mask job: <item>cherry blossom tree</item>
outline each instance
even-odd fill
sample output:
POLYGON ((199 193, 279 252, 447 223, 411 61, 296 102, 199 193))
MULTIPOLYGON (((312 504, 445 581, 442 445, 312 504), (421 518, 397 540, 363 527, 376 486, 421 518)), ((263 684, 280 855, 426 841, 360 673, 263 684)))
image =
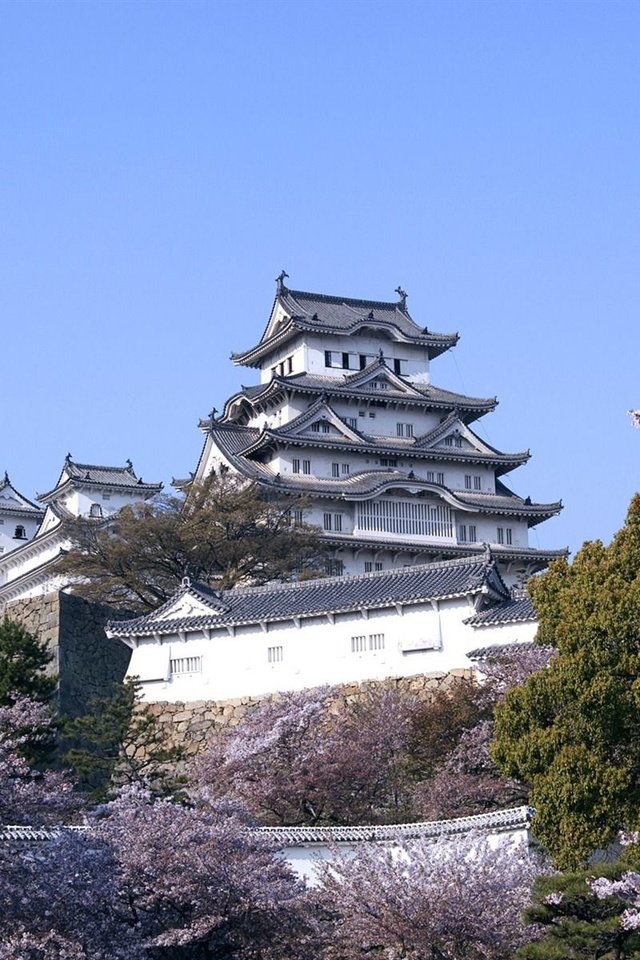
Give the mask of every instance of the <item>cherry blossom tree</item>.
POLYGON ((19 697, 12 705, 0 707, 0 824, 29 824, 37 826, 64 822, 79 807, 79 801, 73 792, 73 783, 64 772, 35 769, 22 754, 26 746, 30 753, 39 742, 49 741, 54 720, 48 708, 43 704, 19 697))
POLYGON ((332 936, 325 949, 326 960, 357 960, 377 956, 390 960, 511 960, 516 949, 531 936, 520 917, 528 901, 531 884, 542 866, 530 858, 527 851, 508 843, 494 850, 484 838, 476 837, 472 839, 443 841, 436 844, 385 845, 371 844, 355 854, 338 857, 323 869, 320 899, 334 923, 332 936))
POLYGON ((197 960, 280 960, 312 957, 315 937, 308 915, 306 893, 268 841, 260 838, 243 817, 224 808, 195 809, 181 806, 167 800, 152 804, 142 793, 129 793, 109 806, 107 816, 98 822, 96 833, 117 858, 120 872, 120 902, 132 929, 143 932, 150 957, 197 960))
POLYGON ((336 705, 336 692, 328 687, 283 695, 261 705, 225 735, 218 737, 193 765, 194 794, 200 801, 226 799, 246 804, 262 822, 271 824, 362 823, 406 819, 412 815, 407 746, 411 731, 411 720, 417 705, 413 698, 394 688, 386 687, 365 692, 351 703, 336 705))

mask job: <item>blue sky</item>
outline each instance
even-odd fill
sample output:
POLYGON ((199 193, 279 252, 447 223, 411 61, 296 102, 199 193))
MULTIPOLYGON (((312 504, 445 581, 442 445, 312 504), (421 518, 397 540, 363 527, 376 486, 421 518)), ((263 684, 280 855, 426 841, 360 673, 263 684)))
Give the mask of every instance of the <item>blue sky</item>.
POLYGON ((508 478, 515 491, 539 501, 564 499, 565 512, 532 532, 532 545, 577 548, 585 538, 611 538, 639 484, 640 432, 632 430, 625 411, 639 405, 640 4, 622 2, 271 2, 0 2, 0 309, 2 314, 0 464, 27 496, 51 488, 68 450, 78 462, 121 463, 129 456, 144 479, 169 481, 194 469, 202 442, 196 421, 256 373, 230 364, 229 353, 253 345, 267 320, 277 274, 285 267, 293 288, 388 300, 399 283, 407 290, 413 318, 433 329, 461 333, 458 348, 433 363, 434 383, 476 396, 498 395, 500 406, 480 424, 487 440, 506 451, 532 448, 532 461, 508 478))

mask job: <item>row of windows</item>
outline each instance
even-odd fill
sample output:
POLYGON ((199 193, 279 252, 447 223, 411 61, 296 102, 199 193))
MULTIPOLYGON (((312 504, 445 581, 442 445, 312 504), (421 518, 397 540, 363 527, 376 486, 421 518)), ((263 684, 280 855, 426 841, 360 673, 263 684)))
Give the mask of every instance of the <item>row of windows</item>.
POLYGON ((481 476, 477 475, 465 475, 464 479, 464 483, 465 489, 470 490, 472 489, 478 491, 482 490, 482 480, 481 476))
POLYGON ((366 651, 375 651, 385 649, 385 637, 384 633, 374 633, 376 634, 351 636, 351 653, 362 653, 366 651))
POLYGON ((507 528, 497 527, 497 540, 498 544, 503 544, 512 545, 513 541, 513 533, 512 528, 507 528))
MULTIPOLYGON (((350 649, 352 653, 359 653, 380 651, 385 649, 385 633, 373 633, 368 635, 359 635, 350 637, 350 649)), ((198 673, 202 673, 202 656, 190 656, 170 659, 170 676, 178 676, 198 673)), ((267 664, 276 664, 284 662, 284 645, 275 645, 267 647, 267 664)))
POLYGON ((476 525, 471 525, 461 524, 458 528, 458 540, 464 542, 477 542, 477 530, 476 525))
POLYGON ((271 370, 272 375, 275 376, 278 372, 282 377, 286 374, 291 374, 293 371, 293 357, 289 356, 284 360, 277 365, 272 367, 271 370))
POLYGON ((325 512, 323 516, 323 527, 325 531, 329 531, 342 532, 343 526, 343 514, 339 513, 335 513, 325 512))
MULTIPOLYGON (((325 367, 332 368, 340 368, 350 370, 362 370, 376 358, 372 355, 356 354, 326 350, 325 353, 325 367)), ((388 364, 393 367, 394 372, 399 376, 406 372, 407 359, 394 358, 390 364, 389 362, 391 358, 385 358, 388 364)))
POLYGON ((462 437, 450 435, 445 438, 444 443, 445 445, 450 447, 454 446, 460 448, 463 446, 462 437))
POLYGON ((311 460, 302 460, 294 458, 292 461, 292 471, 294 474, 298 474, 302 473, 307 475, 311 474, 311 460))
POLYGON ((349 475, 350 471, 350 467, 349 463, 340 463, 332 462, 332 477, 337 478, 341 476, 345 476, 349 475))

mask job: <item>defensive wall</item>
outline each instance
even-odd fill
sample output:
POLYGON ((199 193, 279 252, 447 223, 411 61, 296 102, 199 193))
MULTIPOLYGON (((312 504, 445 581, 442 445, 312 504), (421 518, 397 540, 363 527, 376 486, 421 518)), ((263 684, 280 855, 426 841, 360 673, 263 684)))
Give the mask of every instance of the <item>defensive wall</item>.
POLYGON ((4 613, 46 642, 54 657, 48 670, 59 675, 59 708, 62 713, 75 716, 89 712, 89 704, 92 699, 106 694, 113 683, 122 681, 125 675, 131 652, 124 644, 105 635, 104 626, 107 620, 119 619, 127 615, 108 606, 91 602, 64 592, 53 592, 43 596, 23 599, 6 605, 4 613))

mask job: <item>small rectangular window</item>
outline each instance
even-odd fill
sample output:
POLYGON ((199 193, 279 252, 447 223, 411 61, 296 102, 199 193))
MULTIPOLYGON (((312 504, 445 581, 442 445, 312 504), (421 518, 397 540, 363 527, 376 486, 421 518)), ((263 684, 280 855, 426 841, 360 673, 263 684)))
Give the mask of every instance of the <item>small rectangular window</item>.
POLYGON ((332 352, 328 350, 325 350, 325 367, 332 367, 332 352))
POLYGON ((512 545, 512 528, 507 528, 506 531, 506 541, 507 545, 512 545))
POLYGON ((437 475, 437 483, 441 485, 445 485, 445 476, 443 472, 438 472, 437 475))
POLYGON ((311 431, 315 433, 319 433, 320 431, 320 421, 317 421, 311 424, 311 431))
POLYGON ((107 492, 103 493, 102 494, 102 500, 105 501, 109 501, 111 498, 111 494, 107 492))
POLYGON ((468 532, 468 538, 470 542, 476 542, 477 540, 476 525, 469 525, 468 532))
POLYGON ((340 476, 340 465, 341 464, 333 462, 331 466, 332 472, 332 477, 337 478, 340 476))
POLYGON ((368 415, 371 419, 375 418, 376 414, 374 411, 369 411, 368 415))
POLYGON ((343 369, 349 369, 350 364, 349 363, 349 353, 347 352, 343 352, 342 355, 342 365, 343 369))
POLYGON ((304 511, 301 509, 295 509, 293 512, 293 516, 294 526, 301 526, 304 522, 304 511))
POLYGON ((373 651, 378 650, 384 649, 385 645, 385 637, 384 633, 378 633, 369 635, 369 650, 373 651))
POLYGON ((463 444, 462 442, 462 438, 460 437, 455 437, 455 445, 457 448, 461 448, 463 444))
POLYGON ((372 572, 373 570, 373 562, 371 561, 365 561, 364 565, 364 569, 365 573, 372 572))
POLYGON ((473 481, 474 479, 474 490, 479 491, 482 489, 481 478, 481 476, 474 476, 473 481))
POLYGON ((427 482, 434 482, 435 478, 435 476, 434 471, 427 471, 427 475, 426 476, 427 482))
POLYGON ((331 576, 342 576, 344 572, 344 561, 337 559, 331 559, 326 561, 325 568, 326 573, 331 576))
POLYGON ((366 411, 362 410, 360 410, 358 414, 359 418, 363 418, 366 417, 366 411))
POLYGON ((359 355, 359 369, 362 370, 367 366, 367 359, 366 355, 359 355))
POLYGON ((349 475, 350 473, 350 464, 346 463, 342 463, 341 466, 341 471, 342 475, 349 475))
POLYGON ((382 571, 383 567, 383 563, 379 561, 374 563, 374 570, 377 571, 382 571))
POLYGON ((467 542, 467 529, 465 524, 459 525, 459 531, 458 538, 460 541, 467 542))
POLYGON ((497 531, 497 540, 498 544, 504 544, 504 528, 498 526, 497 531))
POLYGON ((309 460, 303 460, 303 474, 309 475, 311 472, 311 461, 309 460))
POLYGON ((327 512, 323 513, 323 523, 325 531, 330 531, 332 528, 332 514, 327 512))
POLYGON ((282 662, 284 658, 284 653, 283 646, 273 646, 267 648, 267 658, 269 664, 273 664, 282 662))
POLYGON ((405 361, 401 359, 395 358, 393 363, 394 369, 395 374, 402 375, 403 371, 402 369, 402 365, 405 361))
POLYGON ((337 532, 342 532, 342 526, 343 514, 334 514, 334 530, 337 532))
POLYGON ((172 676, 182 674, 197 673, 202 671, 202 657, 199 656, 195 657, 189 657, 170 659, 170 672, 172 676))
POLYGON ((398 460, 395 458, 380 458, 380 466, 391 467, 398 467, 398 460))
POLYGON ((453 446, 453 437, 451 436, 447 436, 444 441, 444 444, 449 447, 453 446))
POLYGON ((358 425, 358 421, 357 418, 352 417, 348 417, 347 420, 347 424, 353 429, 357 429, 358 425))
POLYGON ((465 475, 464 478, 464 483, 465 489, 471 490, 472 488, 472 476, 470 475, 465 475))
POLYGON ((295 458, 292 461, 292 471, 295 475, 300 473, 300 460, 295 458))
POLYGON ((321 432, 327 434, 330 432, 330 425, 328 421, 324 419, 320 421, 321 427, 321 432))
POLYGON ((365 635, 351 637, 351 653, 357 653, 364 652, 366 648, 367 639, 365 635))

